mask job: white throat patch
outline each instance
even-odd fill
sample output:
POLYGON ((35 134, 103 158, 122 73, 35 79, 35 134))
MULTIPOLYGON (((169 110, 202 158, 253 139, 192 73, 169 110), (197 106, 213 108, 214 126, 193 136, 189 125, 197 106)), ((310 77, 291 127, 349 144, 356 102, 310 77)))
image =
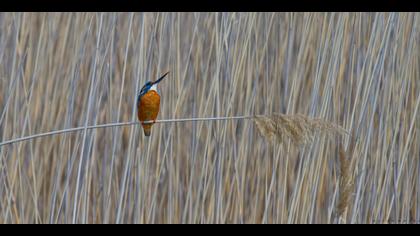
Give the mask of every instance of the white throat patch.
POLYGON ((150 90, 153 90, 157 92, 157 85, 155 84, 151 86, 153 87, 150 88, 150 90))

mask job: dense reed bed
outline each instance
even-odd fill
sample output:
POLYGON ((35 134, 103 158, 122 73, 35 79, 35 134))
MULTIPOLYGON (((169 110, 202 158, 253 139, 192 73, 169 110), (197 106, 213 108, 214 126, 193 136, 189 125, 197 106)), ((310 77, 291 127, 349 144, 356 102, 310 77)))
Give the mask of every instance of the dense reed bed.
POLYGON ((419 14, 409 13, 0 13, 0 143, 26 136, 77 127, 86 127, 78 131, 46 136, 0 146, 0 223, 420 223, 420 107, 419 14), (144 138, 140 125, 120 126, 97 129, 87 127, 102 124, 136 121, 136 94, 146 80, 154 80, 169 69, 171 75, 159 86, 162 97, 159 119, 248 116, 261 115, 266 118, 154 124, 151 138, 144 138), (339 132, 330 136, 326 130, 339 132))

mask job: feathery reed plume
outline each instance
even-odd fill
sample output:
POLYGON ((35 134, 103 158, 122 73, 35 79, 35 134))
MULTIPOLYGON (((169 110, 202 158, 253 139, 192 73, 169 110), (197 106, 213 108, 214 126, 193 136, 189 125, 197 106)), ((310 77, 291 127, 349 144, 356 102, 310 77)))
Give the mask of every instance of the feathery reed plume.
POLYGON ((313 140, 316 131, 320 131, 329 134, 349 134, 346 130, 335 124, 319 119, 313 119, 299 114, 293 115, 286 115, 277 113, 270 116, 257 116, 253 119, 259 130, 262 135, 272 141, 276 140, 280 143, 284 143, 289 139, 297 146, 305 145, 313 140))
POLYGON ((350 168, 350 164, 351 162, 349 158, 348 151, 345 151, 342 142, 339 149, 340 169, 339 194, 339 197, 337 209, 337 214, 339 218, 345 224, 346 220, 345 214, 348 207, 350 201, 351 191, 353 186, 353 182, 351 178, 350 168))

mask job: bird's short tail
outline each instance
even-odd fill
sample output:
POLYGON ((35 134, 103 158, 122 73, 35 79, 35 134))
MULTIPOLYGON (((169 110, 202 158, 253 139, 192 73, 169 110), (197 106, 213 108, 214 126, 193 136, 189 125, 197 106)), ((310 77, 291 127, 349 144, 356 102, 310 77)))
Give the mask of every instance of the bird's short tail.
POLYGON ((144 135, 148 137, 149 136, 151 135, 151 130, 152 124, 146 124, 142 125, 143 127, 144 135))

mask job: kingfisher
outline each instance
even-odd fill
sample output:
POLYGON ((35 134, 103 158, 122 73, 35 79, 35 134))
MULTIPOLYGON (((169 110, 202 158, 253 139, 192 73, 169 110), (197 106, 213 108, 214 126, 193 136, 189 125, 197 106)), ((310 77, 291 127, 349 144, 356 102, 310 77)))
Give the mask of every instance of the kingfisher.
POLYGON ((157 84, 161 82, 166 76, 170 72, 167 72, 157 80, 153 82, 151 81, 147 81, 139 93, 137 98, 137 102, 138 118, 142 125, 144 132, 145 136, 150 136, 151 132, 151 128, 157 117, 159 112, 160 106, 160 96, 157 90, 157 84), (153 123, 144 124, 144 121, 153 121, 153 123))

